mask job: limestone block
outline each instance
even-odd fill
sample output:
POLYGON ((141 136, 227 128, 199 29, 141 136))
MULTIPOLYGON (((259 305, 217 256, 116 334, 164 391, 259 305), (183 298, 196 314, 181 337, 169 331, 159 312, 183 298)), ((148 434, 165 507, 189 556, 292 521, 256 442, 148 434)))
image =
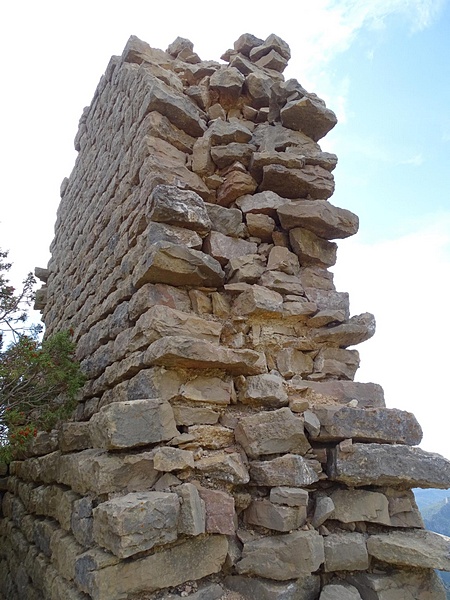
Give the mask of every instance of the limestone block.
POLYGON ((275 228, 275 222, 272 218, 267 215, 261 214, 248 213, 246 217, 247 226, 250 236, 258 238, 262 241, 270 243, 272 242, 272 234, 275 228))
POLYGON ((37 436, 32 439, 30 444, 27 448, 27 456, 38 456, 47 454, 53 452, 58 449, 58 432, 55 430, 49 431, 51 432, 41 431, 37 432, 37 436))
POLYGON ((320 527, 325 521, 333 515, 335 507, 333 500, 329 497, 325 496, 319 496, 316 500, 313 517, 311 523, 316 528, 320 527))
POLYGON ((215 259, 223 266, 225 266, 229 260, 250 254, 256 254, 257 250, 257 243, 251 242, 234 237, 226 236, 219 232, 213 231, 205 238, 204 247, 204 251, 211 255, 215 259))
POLYGON ((156 112, 150 112, 145 118, 143 124, 143 128, 150 135, 164 140, 179 150, 186 153, 191 153, 194 145, 195 139, 187 134, 182 130, 174 126, 166 117, 155 111, 156 112))
POLYGON ((359 366, 359 353, 355 350, 348 350, 325 347, 321 349, 314 361, 314 375, 310 378, 321 379, 328 378, 352 380, 359 366))
POLYGON ((393 444, 367 444, 357 443, 352 445, 351 452, 343 452, 338 446, 330 451, 330 460, 328 466, 328 476, 330 480, 344 483, 350 486, 372 485, 411 488, 417 487, 445 489, 450 487, 450 461, 437 454, 424 451, 419 448, 393 444))
POLYGON ((141 315, 134 327, 129 345, 129 350, 132 351, 146 347, 158 339, 168 336, 184 336, 207 341, 215 344, 219 343, 222 328, 222 324, 214 321, 208 321, 193 314, 175 310, 166 306, 156 305, 141 315))
POLYGON ((173 408, 175 420, 177 425, 186 426, 200 424, 216 424, 219 418, 219 413, 210 408, 205 407, 197 408, 175 405, 173 408))
POLYGON ((160 185, 155 187, 150 197, 149 206, 147 214, 148 218, 154 221, 187 228, 197 232, 204 237, 211 229, 211 222, 207 213, 203 199, 197 194, 190 190, 184 190, 172 185, 160 185))
POLYGON ((411 490, 399 490, 388 488, 383 491, 388 499, 389 507, 389 513, 391 520, 391 525, 394 527, 405 527, 424 528, 424 523, 416 502, 414 492, 411 490))
POLYGON ((290 242, 293 250, 298 257, 301 266, 317 266, 327 268, 333 266, 336 261, 336 256, 337 246, 334 242, 330 242, 319 237, 313 233, 306 229, 298 227, 290 230, 289 235, 290 242))
POLYGON ((149 283, 144 285, 132 295, 129 305, 129 315, 131 319, 135 320, 149 308, 157 304, 161 305, 165 305, 177 310, 186 311, 190 311, 191 305, 188 294, 185 290, 179 289, 175 287, 163 284, 153 284, 149 283))
POLYGON ((287 274, 281 271, 269 270, 263 273, 258 282, 258 284, 267 288, 278 292, 282 294, 288 294, 302 296, 304 295, 304 290, 298 276, 287 274))
POLYGON ((211 533, 217 533, 227 535, 234 535, 236 526, 235 521, 236 517, 235 512, 235 505, 234 498, 226 492, 199 487, 198 492, 205 506, 206 514, 206 532, 211 533))
POLYGON ((308 165, 301 169, 291 169, 279 164, 271 164, 263 167, 263 176, 260 188, 261 191, 269 190, 274 192, 285 198, 294 199, 310 197, 314 199, 326 200, 333 194, 335 186, 333 177, 331 173, 319 166, 314 166, 308 165))
POLYGON ((219 571, 226 559, 228 544, 226 536, 220 535, 213 535, 208 537, 199 539, 194 538, 182 543, 152 555, 130 561, 123 561, 118 564, 105 567, 86 574, 82 589, 89 594, 95 600, 125 600, 132 593, 143 591, 149 592, 178 585, 185 582, 200 579, 219 571))
POLYGON ((380 408, 385 407, 384 392, 380 385, 372 383, 364 383, 349 381, 331 381, 315 382, 296 379, 291 383, 300 394, 307 399, 313 404, 346 404, 353 400, 357 400, 357 406, 363 408, 380 408))
POLYGON ((178 435, 172 409, 167 401, 154 398, 121 402, 117 402, 104 407, 90 419, 90 432, 93 443, 96 447, 110 449, 128 448, 166 441, 178 435))
POLYGON ((58 525, 55 521, 48 519, 41 520, 37 520, 34 522, 33 533, 33 539, 34 543, 41 552, 50 559, 52 552, 50 546, 51 538, 55 531, 59 529, 58 525))
POLYGON ((166 369, 159 367, 152 367, 154 368, 143 369, 126 382, 126 400, 133 400, 151 398, 159 398, 168 400, 178 395, 179 387, 186 381, 186 376, 175 371, 166 369))
POLYGON ((196 250, 201 250, 203 241, 199 234, 195 231, 179 226, 170 225, 165 223, 150 222, 145 230, 140 237, 139 244, 150 246, 158 242, 167 242, 175 244, 183 245, 196 250))
POLYGON ((203 112, 185 96, 167 85, 149 73, 145 73, 142 78, 146 85, 146 92, 141 105, 140 114, 144 116, 151 111, 156 111, 168 118, 171 123, 188 134, 197 137, 202 136, 206 128, 203 112))
POLYGON ((89 547, 93 545, 93 537, 92 500, 88 497, 84 497, 74 502, 71 514, 71 530, 77 542, 85 547, 89 547))
POLYGON ((221 104, 226 107, 231 106, 236 102, 241 92, 245 79, 241 72, 234 67, 222 67, 213 74, 210 79, 210 89, 219 93, 221 104))
POLYGON ((283 126, 293 130, 302 132, 316 142, 323 137, 334 127, 337 122, 336 116, 331 110, 326 108, 320 100, 312 96, 306 97, 306 96, 298 100, 293 100, 287 103, 281 110, 281 122, 283 126))
POLYGON ((280 246, 274 246, 270 251, 267 263, 267 268, 270 270, 280 271, 289 275, 294 275, 296 276, 300 274, 300 267, 298 258, 296 254, 292 252, 287 248, 280 246))
POLYGON ((359 224, 358 217, 353 213, 345 209, 336 207, 327 201, 318 202, 313 200, 296 200, 288 203, 279 207, 277 211, 282 227, 289 230, 296 227, 301 227, 311 231, 320 237, 327 239, 339 239, 348 237, 357 233, 359 224))
POLYGON ((232 446, 234 442, 234 438, 233 431, 230 429, 221 425, 213 424, 197 424, 188 427, 187 433, 192 436, 192 442, 190 442, 190 446, 195 447, 201 447, 207 449, 219 449, 232 446))
POLYGON ((182 534, 191 535, 199 535, 205 533, 206 529, 206 512, 205 503, 202 499, 196 486, 191 483, 185 483, 173 489, 181 499, 180 513, 178 523, 178 532, 182 534))
POLYGON ((249 574, 284 581, 308 575, 317 570, 324 561, 324 555, 323 538, 315 531, 297 531, 289 534, 279 535, 248 542, 244 544, 242 559, 236 566, 238 574, 249 574))
POLYGON ((431 531, 417 530, 410 531, 395 531, 368 536, 367 548, 370 555, 384 562, 401 566, 424 568, 432 568, 445 571, 450 571, 450 538, 431 531))
POLYGON ((264 214, 273 218, 277 218, 277 209, 285 204, 286 200, 273 191, 267 190, 252 195, 248 194, 242 196, 236 200, 236 204, 244 214, 250 213, 257 214, 264 214))
POLYGON ((285 505, 295 507, 307 507, 309 494, 308 491, 292 487, 280 486, 278 487, 273 487, 270 491, 270 500, 272 503, 285 505))
POLYGON ((374 335, 376 326, 374 316, 370 313, 365 313, 352 317, 350 320, 344 323, 320 329, 312 333, 312 339, 318 343, 326 343, 330 345, 334 345, 345 348, 351 346, 361 343, 369 339, 374 335))
POLYGON ((233 46, 235 51, 244 55, 249 56, 250 51, 255 47, 263 44, 263 40, 258 38, 253 35, 248 33, 244 33, 235 41, 233 46))
POLYGON ((192 170, 199 175, 203 177, 213 175, 215 170, 215 165, 211 156, 211 143, 209 137, 205 136, 197 139, 193 147, 192 162, 192 170))
POLYGON ((240 594, 246 600, 254 600, 256 597, 259 600, 315 600, 320 590, 320 580, 319 576, 312 575, 300 577, 293 581, 281 583, 264 578, 248 577, 236 575, 228 576, 224 579, 224 584, 227 588, 240 594))
MULTIPOLYGON (((336 294, 333 282, 334 274, 323 268, 315 266, 309 266, 300 268, 300 279, 305 290, 308 289, 308 294, 312 293, 322 298, 322 302, 320 304, 320 309, 332 309, 333 307, 328 306, 329 302, 324 302, 325 291, 336 294)), ((348 310, 345 317, 349 318, 348 310)))
POLYGON ((231 166, 236 160, 248 168, 252 155, 256 150, 256 146, 249 144, 245 144, 234 142, 229 143, 229 144, 221 146, 213 146, 211 150, 211 157, 217 167, 221 169, 231 166))
POLYGON ((212 369, 217 368, 226 370, 233 374, 253 375, 263 373, 267 371, 265 356, 261 353, 251 350, 235 350, 215 345, 205 341, 179 336, 173 336, 160 339, 151 344, 145 354, 145 362, 149 365, 162 365, 168 367, 174 366, 184 368, 212 369))
POLYGON ((257 405, 274 408, 279 408, 288 404, 288 397, 283 385, 283 380, 276 374, 266 374, 247 377, 239 392, 239 399, 241 403, 248 404, 257 405))
POLYGON ((279 165, 288 169, 295 169, 302 170, 305 166, 305 157, 301 154, 273 151, 255 152, 250 167, 250 172, 259 183, 263 179, 264 167, 272 165, 279 165))
POLYGON ((211 479, 231 483, 236 485, 248 483, 250 478, 248 471, 239 454, 235 453, 226 453, 222 451, 203 457, 195 462, 195 469, 201 474, 211 479))
MULTIPOLYGON (((88 600, 85 594, 80 592, 70 583, 63 577, 56 575, 51 582, 51 600, 88 600)), ((32 596, 27 596, 27 600, 32 600, 32 596)))
POLYGON ((235 208, 227 208, 214 204, 204 203, 212 224, 212 230, 217 231, 227 236, 236 237, 241 237, 242 233, 242 212, 235 208))
POLYGON ((137 264, 133 273, 133 283, 138 288, 147 283, 164 283, 177 286, 198 286, 217 287, 222 285, 224 278, 224 274, 219 263, 210 256, 202 252, 168 242, 158 242, 148 250, 137 264))
POLYGON ((402 569, 396 570, 391 568, 388 573, 367 573, 361 572, 347 575, 347 580, 360 591, 362 597, 375 598, 378 600, 390 600, 393 598, 398 598, 402 600, 425 600, 429 599, 438 600, 446 600, 446 594, 441 580, 435 571, 430 569, 402 569))
POLYGON ((389 514, 388 501, 385 495, 380 493, 363 490, 349 490, 339 489, 331 492, 330 496, 335 506, 334 512, 331 518, 345 523, 349 523, 357 521, 363 521, 390 525, 391 523, 389 514))
POLYGON ((290 49, 288 44, 278 36, 274 34, 270 34, 263 43, 258 46, 253 47, 250 51, 249 56, 254 63, 264 56, 270 53, 270 51, 275 50, 279 54, 286 60, 290 60, 291 54, 290 49))
POLYGON ((50 543, 50 548, 52 555, 52 561, 58 573, 68 580, 73 580, 75 577, 75 567, 78 556, 84 552, 84 548, 77 542, 73 536, 59 529, 57 529, 53 534, 50 543))
POLYGON ((202 402, 220 405, 227 405, 231 403, 232 385, 231 380, 223 380, 218 377, 198 376, 183 384, 180 389, 180 395, 185 399, 196 402, 202 402))
POLYGON ((107 549, 120 558, 125 558, 137 553, 177 540, 177 525, 180 509, 180 500, 176 493, 152 492, 129 493, 131 494, 102 503, 93 510, 93 533, 95 541, 102 547, 107 549))
POLYGON ((235 120, 230 122, 220 119, 215 119, 208 129, 207 135, 209 138, 213 146, 220 145, 226 145, 232 143, 249 143, 252 139, 252 133, 242 122, 235 120))
POLYGON ((304 457, 293 454, 287 454, 267 461, 252 461, 249 466, 250 475, 251 481, 257 485, 273 487, 276 486, 288 486, 298 487, 307 486, 319 480, 316 468, 320 468, 318 463, 306 460, 304 457))
POLYGON ((346 407, 333 406, 317 408, 315 413, 319 419, 321 426, 320 433, 312 435, 312 439, 324 441, 339 441, 350 438, 356 441, 405 444, 413 446, 418 445, 422 438, 422 431, 414 415, 406 411, 385 408, 367 409, 346 406, 346 407))
POLYGON ((272 79, 262 71, 260 72, 252 72, 248 73, 245 79, 245 86, 252 99, 251 103, 254 108, 258 109, 269 106, 271 94, 271 90, 273 83, 272 79))
POLYGON ((263 527, 273 530, 283 532, 287 532, 300 527, 306 522, 306 506, 297 507, 289 506, 284 506, 280 504, 276 504, 266 499, 260 500, 254 500, 244 512, 244 519, 246 523, 263 527))
POLYGON ((263 256, 255 254, 249 254, 249 255, 231 259, 228 264, 226 270, 228 283, 234 283, 245 282, 251 284, 253 284, 257 282, 263 273, 266 267, 266 262, 263 256))
POLYGON ((138 491, 147 489, 155 483, 159 474, 153 467, 153 455, 149 452, 128 455, 124 454, 115 455, 102 450, 86 450, 73 454, 67 454, 60 457, 58 463, 58 471, 57 478, 58 482, 69 486, 76 492, 83 494, 91 493, 97 495, 114 492, 138 491))
POLYGON ((159 447, 154 454, 154 468, 159 471, 168 472, 185 469, 190 467, 194 468, 194 460, 193 453, 189 451, 178 449, 180 448, 164 447, 159 447))
POLYGON ((345 321, 345 315, 343 311, 335 310, 320 310, 319 312, 308 320, 307 325, 310 327, 316 328, 324 327, 328 325, 336 325, 345 321))
POLYGON ((257 315, 261 316, 276 313, 282 312, 283 299, 282 295, 275 291, 271 290, 259 285, 253 285, 251 288, 240 294, 234 302, 232 308, 233 313, 240 316, 246 316, 257 315))
POLYGON ((77 450, 83 450, 91 447, 91 442, 88 423, 82 422, 69 422, 67 423, 63 423, 59 429, 58 436, 59 447, 62 452, 69 452, 77 450))
POLYGON ((366 540, 364 534, 354 533, 334 533, 324 538, 325 560, 325 572, 365 570, 369 568, 369 558, 366 545, 366 540))
POLYGON ((258 456, 293 452, 304 455, 310 449, 310 445, 305 435, 302 421, 297 417, 286 407, 274 411, 257 413, 240 419, 235 429, 235 437, 237 442, 242 445, 247 455, 252 458, 258 458, 258 456))
POLYGON ((257 187, 257 183, 250 174, 239 170, 232 170, 229 174, 225 176, 225 180, 223 184, 221 184, 217 191, 217 203, 222 206, 228 207, 238 198, 244 195, 253 193, 257 187))
POLYGON ((332 583, 324 586, 318 600, 363 600, 357 589, 354 587, 345 583, 332 583))

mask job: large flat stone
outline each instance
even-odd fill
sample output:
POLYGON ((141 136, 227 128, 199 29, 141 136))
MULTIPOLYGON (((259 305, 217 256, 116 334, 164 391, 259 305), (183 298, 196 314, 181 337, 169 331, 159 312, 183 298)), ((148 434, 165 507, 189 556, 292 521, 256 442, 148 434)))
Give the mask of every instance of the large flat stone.
POLYGON ((168 242, 158 242, 145 254, 136 266, 133 273, 133 283, 138 288, 147 283, 164 283, 176 286, 197 286, 218 287, 223 284, 225 275, 218 261, 203 252, 168 242))
POLYGON ((256 243, 234 237, 226 236, 219 232, 212 231, 205 240, 204 245, 204 251, 211 255, 215 259, 223 266, 224 266, 232 259, 251 254, 256 254, 257 250, 257 245, 256 243))
POLYGON ((178 495, 174 493, 154 492, 133 493, 101 503, 93 512, 94 528, 94 539, 102 547, 107 549, 120 558, 125 558, 160 545, 164 545, 177 539, 177 524, 180 511, 180 501, 178 495))
POLYGON ((446 593, 442 581, 434 570, 430 569, 397 569, 391 568, 389 573, 367 573, 361 572, 347 575, 347 580, 360 591, 361 596, 368 599, 383 600, 446 600, 446 593))
POLYGON ((288 396, 283 384, 283 379, 277 375, 272 373, 252 376, 247 377, 239 392, 239 400, 244 404, 274 408, 279 408, 288 404, 288 396))
POLYGON ((376 324, 374 316, 370 313, 364 313, 359 315, 354 316, 346 322, 318 329, 312 333, 312 339, 318 343, 325 343, 342 348, 359 344, 369 339, 375 334, 376 324))
POLYGON ((145 362, 149 365, 156 365, 204 369, 223 369, 237 375, 253 375, 267 372, 267 367, 264 354, 251 350, 236 350, 216 345, 206 341, 179 336, 172 336, 159 339, 151 344, 145 354, 145 362))
POLYGON ((336 533, 328 535, 324 538, 325 564, 324 568, 326 572, 365 570, 369 568, 369 558, 367 550, 365 537, 362 533, 336 533))
POLYGON ((388 500, 384 494, 377 492, 365 490, 342 489, 338 489, 331 492, 329 496, 334 504, 334 512, 330 518, 345 523, 362 522, 377 523, 389 526, 391 525, 388 500))
POLYGON ((311 402, 311 405, 330 404, 330 403, 345 404, 353 400, 357 400, 357 406, 363 408, 377 408, 385 407, 384 392, 380 385, 372 383, 364 383, 349 381, 331 381, 315 382, 296 379, 291 383, 300 394, 311 402))
POLYGON ((319 480, 316 468, 320 466, 318 462, 314 463, 305 459, 301 456, 292 454, 287 454, 267 461, 251 461, 249 468, 251 481, 257 485, 273 487, 276 486, 287 486, 298 487, 307 486, 319 480))
POLYGON ((319 236, 328 240, 346 238, 357 233, 359 224, 359 219, 355 214, 345 209, 339 208, 326 201, 302 200, 296 200, 279 207, 277 211, 282 227, 289 230, 296 227, 301 227, 309 230, 319 236))
POLYGON ((301 266, 316 266, 326 268, 333 266, 336 260, 337 245, 333 242, 328 241, 318 236, 312 232, 304 228, 297 227, 290 230, 289 237, 292 248, 294 252, 298 257, 301 266))
POLYGON ((307 198, 308 196, 314 199, 325 200, 332 196, 335 188, 334 178, 332 174, 328 171, 319 166, 307 165, 301 169, 293 169, 277 164, 263 166, 263 177, 260 187, 260 191, 270 190, 286 198, 292 199, 307 198))
POLYGON ((184 190, 172 185, 160 185, 156 186, 151 195, 147 214, 149 219, 154 221, 182 227, 198 232, 201 235, 205 235, 211 230, 211 222, 207 213, 203 199, 193 191, 189 190, 184 190))
POLYGON ((380 408, 374 409, 351 407, 336 407, 315 408, 315 412, 321 424, 320 434, 311 438, 320 441, 339 441, 350 438, 355 441, 405 444, 413 446, 418 445, 423 437, 421 427, 412 413, 395 409, 380 408))
POLYGON ((77 581, 80 588, 91 596, 95 600, 126 600, 130 594, 143 591, 150 592, 178 585, 185 582, 199 579, 220 571, 227 555, 228 543, 226 536, 218 535, 206 537, 189 539, 183 543, 157 553, 131 561, 125 561, 79 575, 77 581))
POLYGON ((357 443, 352 445, 351 452, 343 452, 338 446, 330 451, 327 472, 330 480, 341 482, 354 487, 365 485, 371 485, 414 488, 414 487, 447 489, 450 485, 450 461, 438 454, 427 452, 419 448, 393 444, 367 444, 357 443))
POLYGON ((281 532, 289 532, 302 526, 306 520, 306 506, 295 507, 276 504, 266 499, 259 500, 254 500, 244 514, 244 518, 245 522, 254 525, 281 532))
POLYGON ((293 452, 304 455, 310 449, 310 445, 305 435, 302 421, 291 412, 289 408, 285 407, 274 411, 266 411, 246 417, 240 419, 235 429, 235 439, 244 449, 249 458, 256 458, 260 456, 293 452))
POLYGON ((116 402, 104 407, 90 419, 90 433, 93 444, 97 447, 108 449, 122 449, 157 443, 163 441, 167 441, 178 435, 172 408, 167 401, 160 399, 142 399, 122 402, 116 402))
POLYGON ((298 531, 285 535, 279 535, 248 542, 244 544, 242 559, 236 566, 238 574, 249 574, 282 581, 293 579, 310 574, 317 570, 324 561, 324 555, 323 538, 315 531, 298 531))
POLYGON ((320 580, 319 576, 311 575, 306 575, 291 581, 281 583, 264 578, 250 577, 235 575, 233 576, 227 576, 224 580, 225 587, 240 594, 246 600, 279 600, 316 600, 320 590, 320 580))
POLYGON ((326 135, 337 123, 337 118, 333 111, 327 109, 322 101, 318 99, 306 96, 298 100, 293 100, 287 103, 281 110, 281 121, 283 126, 303 133, 315 141, 317 141, 326 135))
POLYGON ((370 555, 386 563, 401 566, 436 569, 450 572, 450 538, 431 531, 414 530, 412 531, 395 531, 368 536, 367 548, 370 555))

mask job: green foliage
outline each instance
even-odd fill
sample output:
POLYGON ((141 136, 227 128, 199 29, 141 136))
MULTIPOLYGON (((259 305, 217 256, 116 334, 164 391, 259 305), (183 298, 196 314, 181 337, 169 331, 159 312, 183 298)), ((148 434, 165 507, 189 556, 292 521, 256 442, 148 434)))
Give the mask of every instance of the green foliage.
POLYGON ((8 253, 0 251, 0 336, 5 332, 11 333, 12 341, 5 350, 0 339, 0 460, 9 462, 17 450, 24 449, 39 430, 49 430, 59 421, 68 417, 76 405, 76 394, 84 382, 79 365, 74 356, 75 348, 70 332, 64 331, 56 333, 42 341, 38 339, 38 327, 26 325, 27 316, 25 308, 33 299, 34 278, 30 273, 24 281, 22 289, 18 292, 10 285, 6 275, 11 265, 5 261, 8 253))

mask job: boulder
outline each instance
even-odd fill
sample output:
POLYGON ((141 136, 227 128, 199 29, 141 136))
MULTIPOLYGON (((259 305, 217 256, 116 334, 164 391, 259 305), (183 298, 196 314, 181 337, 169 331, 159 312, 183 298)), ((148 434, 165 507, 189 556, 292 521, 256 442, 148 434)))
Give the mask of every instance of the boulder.
POLYGON ((302 132, 316 142, 326 135, 337 123, 337 118, 333 111, 327 109, 322 101, 310 95, 309 97, 304 97, 298 100, 293 100, 287 103, 281 110, 281 122, 283 126, 293 130, 302 132))

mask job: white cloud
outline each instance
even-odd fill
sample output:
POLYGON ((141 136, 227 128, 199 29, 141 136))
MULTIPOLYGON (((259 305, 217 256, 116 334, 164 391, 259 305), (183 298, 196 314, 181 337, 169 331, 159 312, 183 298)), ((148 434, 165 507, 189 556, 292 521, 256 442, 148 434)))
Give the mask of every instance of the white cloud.
POLYGON ((407 159, 405 159, 399 162, 399 164, 417 166, 415 167, 421 166, 424 162, 423 154, 419 153, 407 159))
POLYGON ((335 270, 337 288, 342 291, 349 291, 352 313, 373 312, 377 320, 377 331, 373 339, 357 347, 361 354, 362 366, 355 379, 380 383, 385 389, 388 406, 400 408, 414 413, 424 429, 423 449, 435 451, 450 457, 450 443, 448 435, 448 408, 450 396, 447 380, 449 361, 450 320, 448 316, 448 299, 450 295, 450 212, 431 216, 416 224, 410 233, 397 239, 364 244, 355 239, 340 242, 339 259, 335 270))

